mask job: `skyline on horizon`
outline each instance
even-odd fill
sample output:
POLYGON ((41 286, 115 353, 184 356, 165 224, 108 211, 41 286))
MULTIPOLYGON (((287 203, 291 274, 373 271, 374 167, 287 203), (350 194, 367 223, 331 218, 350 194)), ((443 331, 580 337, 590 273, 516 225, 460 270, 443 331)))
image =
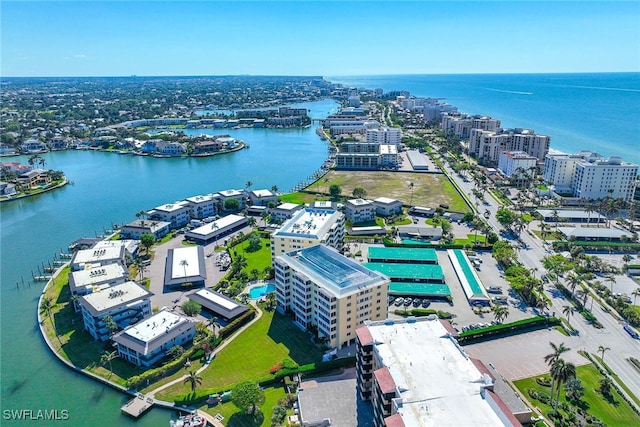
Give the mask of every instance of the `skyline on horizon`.
POLYGON ((80 2, 2 1, 0 75, 4 77, 143 77, 243 75, 254 76, 352 76, 450 74, 542 74, 640 72, 640 2, 489 2, 389 1, 307 2, 298 1, 280 2, 265 1, 249 2, 206 1, 192 2, 80 2))

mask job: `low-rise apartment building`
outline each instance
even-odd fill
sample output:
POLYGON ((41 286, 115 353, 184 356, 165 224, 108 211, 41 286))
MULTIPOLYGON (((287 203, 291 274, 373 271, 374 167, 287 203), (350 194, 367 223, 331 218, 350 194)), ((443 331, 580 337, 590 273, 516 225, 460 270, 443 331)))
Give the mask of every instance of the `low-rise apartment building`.
POLYGON ((175 346, 183 346, 191 342, 195 334, 195 321, 167 310, 163 310, 115 334, 112 339, 116 344, 119 357, 137 366, 149 367, 163 359, 171 348, 175 346))
POLYGON ((345 218, 342 213, 334 209, 305 208, 296 212, 293 217, 288 220, 277 230, 271 236, 271 248, 272 260, 284 253, 316 245, 323 244, 341 250, 344 244, 344 228, 345 218))
POLYGON ((249 198, 251 201, 252 205, 268 206, 271 202, 274 206, 278 204, 278 197, 277 193, 267 189, 260 190, 254 190, 249 192, 249 198))
POLYGON ((184 226, 190 221, 190 203, 184 200, 159 206, 147 212, 148 218, 150 220, 169 222, 171 229, 179 228, 184 226))
POLYGON ((104 247, 79 250, 75 252, 71 259, 70 264, 71 271, 83 270, 87 268, 92 268, 114 263, 119 263, 122 265, 126 265, 125 260, 125 246, 110 246, 108 247, 104 247))
POLYGON ((185 200, 188 204, 189 210, 189 214, 190 218, 195 219, 202 219, 215 216, 217 213, 217 204, 218 200, 212 193, 207 195, 199 195, 187 198, 185 200))
POLYGON ((106 288, 111 287, 126 282, 129 276, 128 272, 124 266, 118 262, 101 266, 97 266, 83 270, 74 271, 69 273, 68 277, 71 294, 79 296, 102 290, 106 288))
POLYGON ((285 221, 293 217, 298 210, 304 209, 304 205, 301 205, 293 203, 284 203, 269 210, 272 222, 285 221))
POLYGON ((237 200, 239 204, 238 210, 245 209, 246 205, 247 194, 245 190, 239 190, 231 189, 229 190, 224 190, 217 193, 216 192, 216 196, 219 201, 219 206, 221 210, 225 210, 225 201, 232 199, 237 200))
POLYGON ((81 309, 85 329, 97 340, 104 341, 110 337, 113 331, 109 330, 105 317, 110 316, 119 329, 138 322, 151 313, 150 292, 133 281, 129 281, 98 291, 78 297, 78 304, 81 309))
POLYGON ((354 343, 356 338, 356 329, 366 321, 385 319, 387 314, 387 291, 390 280, 381 274, 370 270, 358 263, 338 253, 335 249, 322 245, 315 246, 281 255, 274 259, 277 307, 281 313, 292 312, 296 323, 305 330, 316 326, 319 337, 324 338, 331 347, 341 347, 354 343))
POLYGON ((376 206, 371 200, 359 199, 349 199, 344 204, 344 210, 346 218, 355 224, 365 222, 374 221, 376 213, 376 206))
POLYGON ((164 221, 144 220, 137 219, 121 227, 120 232, 121 238, 126 239, 137 239, 139 240, 142 234, 152 234, 156 239, 160 239, 169 233, 171 229, 171 222, 164 221))
POLYGON ((375 207, 375 214, 382 216, 390 216, 396 214, 401 214, 402 212, 403 205, 402 201, 397 200, 384 197, 380 197, 373 200, 373 204, 375 207))

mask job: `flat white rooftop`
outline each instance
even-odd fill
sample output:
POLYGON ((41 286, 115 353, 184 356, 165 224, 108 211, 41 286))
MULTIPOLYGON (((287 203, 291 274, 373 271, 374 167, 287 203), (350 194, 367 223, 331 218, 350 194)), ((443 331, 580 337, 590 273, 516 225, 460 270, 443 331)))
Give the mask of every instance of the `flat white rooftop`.
POLYGON ((182 322, 188 319, 166 310, 162 310, 155 314, 126 329, 126 334, 143 342, 146 343, 150 342, 159 336, 165 334, 172 329, 176 327, 182 322))
POLYGON ((151 295, 151 293, 133 281, 129 281, 124 283, 96 292, 80 297, 81 304, 85 306, 94 316, 117 307, 135 302, 151 295))
POLYGON ((233 301, 223 298, 215 293, 211 292, 206 289, 202 289, 194 293, 207 300, 223 307, 228 310, 232 310, 241 305, 233 301))
POLYGON ((244 191, 240 190, 237 190, 232 189, 228 190, 223 190, 218 193, 218 194, 223 196, 226 197, 235 197, 240 196, 244 194, 244 191))
POLYGON ((299 208, 300 205, 299 204, 291 203, 282 203, 282 204, 277 206, 276 209, 282 210, 285 211, 295 210, 295 209, 299 208))
POLYGON ((171 203, 159 206, 153 209, 156 211, 160 211, 169 213, 177 211, 185 208, 189 205, 184 201, 178 201, 180 202, 171 203))
POLYGON ((276 194, 269 190, 265 189, 260 189, 262 190, 253 190, 251 193, 256 197, 271 197, 276 195, 276 194))
POLYGON ((198 253, 198 246, 191 246, 189 247, 175 248, 173 252, 172 267, 172 272, 171 279, 176 279, 196 276, 200 274, 200 269, 198 253))
POLYGON ((214 196, 211 194, 210 194, 202 196, 202 195, 193 196, 185 199, 187 201, 196 204, 202 203, 209 202, 214 200, 214 196))
POLYGON ((373 202, 371 200, 363 199, 351 199, 346 202, 346 203, 354 206, 368 206, 372 205, 373 202))
POLYGON ((391 204, 400 202, 398 200, 384 197, 380 197, 375 199, 374 198, 374 202, 381 204, 391 204))
POLYGON ((213 236, 215 235, 211 233, 220 233, 224 232, 228 228, 234 226, 247 219, 243 216, 231 214, 218 219, 211 222, 189 231, 188 235, 213 236))
POLYGON ((108 246, 77 251, 73 258, 72 263, 75 264, 80 264, 103 263, 109 260, 114 260, 123 259, 124 255, 124 247, 117 245, 119 246, 108 246))
POLYGON ((72 280, 70 280, 70 285, 72 285, 72 291, 76 288, 98 284, 128 277, 128 273, 120 263, 113 263, 77 271, 72 273, 72 280))
POLYGON ((332 209, 323 209, 305 208, 295 213, 292 218, 285 222, 280 229, 275 232, 275 236, 291 236, 321 240, 333 224, 338 221, 342 214, 332 209))
POLYGON ((433 426, 500 426, 505 425, 480 393, 481 388, 490 377, 483 375, 458 345, 438 319, 421 319, 417 321, 401 321, 371 322, 368 327, 374 342, 375 351, 388 369, 395 383, 396 389, 401 391, 402 403, 398 410, 406 427, 433 426))

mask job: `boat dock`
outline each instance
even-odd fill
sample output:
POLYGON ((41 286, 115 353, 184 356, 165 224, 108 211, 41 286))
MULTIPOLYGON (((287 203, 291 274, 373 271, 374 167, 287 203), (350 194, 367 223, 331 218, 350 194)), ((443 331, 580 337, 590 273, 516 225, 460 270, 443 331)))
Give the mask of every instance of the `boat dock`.
POLYGON ((121 411, 134 418, 137 418, 144 413, 149 409, 154 406, 154 399, 147 397, 140 393, 138 393, 135 397, 128 401, 125 405, 121 407, 121 411))

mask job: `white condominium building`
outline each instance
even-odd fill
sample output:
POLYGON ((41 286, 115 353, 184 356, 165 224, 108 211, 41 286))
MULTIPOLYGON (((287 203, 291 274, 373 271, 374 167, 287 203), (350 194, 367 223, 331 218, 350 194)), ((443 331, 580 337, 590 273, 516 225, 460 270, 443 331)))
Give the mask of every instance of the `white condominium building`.
POLYGON ((498 169, 502 171, 507 177, 511 177, 515 173, 520 170, 529 174, 529 170, 536 167, 537 162, 537 158, 531 156, 525 152, 519 151, 502 151, 499 156, 498 163, 498 169))
POLYGON ((366 132, 366 142, 369 143, 388 144, 392 144, 399 145, 401 141, 402 134, 400 129, 394 128, 383 127, 378 129, 368 129, 366 132))
POLYGON ((353 199, 345 201, 344 207, 346 218, 353 223, 361 223, 375 220, 376 210, 376 205, 371 200, 359 199, 353 199))
POLYGON ((85 329, 97 340, 106 341, 113 332, 108 329, 105 317, 110 316, 119 329, 138 322, 151 313, 150 298, 152 294, 132 280, 109 288, 78 297, 78 303, 81 309, 85 329))
POLYGON ((495 132, 500 128, 501 121, 487 116, 482 116, 478 115, 472 116, 466 113, 454 112, 442 114, 442 118, 441 129, 445 132, 452 131, 461 138, 469 138, 471 129, 480 129, 495 132))
POLYGON ((638 165, 626 162, 618 157, 603 158, 599 154, 587 151, 583 151, 576 154, 570 155, 562 154, 548 155, 545 160, 545 166, 544 177, 546 181, 556 186, 556 192, 569 192, 575 197, 589 199, 601 199, 605 197, 620 198, 626 201, 632 200, 635 189, 635 185, 638 174, 638 165))
POLYGON ((271 248, 272 260, 284 253, 299 249, 321 244, 333 247, 338 250, 342 249, 344 242, 344 226, 345 218, 343 214, 334 209, 306 208, 298 211, 277 230, 271 235, 271 248))
POLYGON ((117 344, 118 356, 127 361, 136 365, 149 367, 164 358, 169 350, 176 345, 183 345, 191 341, 195 335, 195 321, 166 310, 163 310, 119 332, 113 336, 113 341, 117 344))
POLYGON ((204 196, 201 195, 190 197, 184 200, 188 203, 190 217, 196 219, 202 219, 216 215, 217 211, 217 200, 212 193, 204 196))
POLYGON ((371 271, 355 261, 341 255, 333 249, 323 245, 318 245, 312 247, 284 254, 274 259, 276 287, 277 308, 281 313, 292 312, 298 325, 305 329, 316 326, 319 337, 325 338, 331 347, 341 347, 354 343, 356 338, 356 329, 368 320, 381 320, 386 318, 387 310, 387 292, 389 279, 377 272, 371 271))
MULTIPOLYGON (((456 332, 434 316, 427 318, 370 322, 357 329, 356 365, 357 377, 357 390, 361 398, 373 404, 373 427, 456 426, 521 426, 520 422, 506 404, 494 391, 494 379, 490 371, 481 361, 468 357, 452 335, 456 332)), ((525 410, 522 417, 529 421, 532 413, 525 410)))
POLYGON ((162 205, 155 208, 147 212, 148 218, 150 220, 155 220, 169 222, 172 229, 182 227, 188 223, 190 218, 190 203, 184 200, 178 202, 162 205))
POLYGON ((489 164, 493 164, 497 163, 500 151, 522 151, 542 161, 548 152, 551 137, 537 134, 533 130, 518 128, 515 129, 499 129, 495 131, 488 131, 480 129, 471 129, 469 139, 469 153, 475 157, 482 163, 489 164))

